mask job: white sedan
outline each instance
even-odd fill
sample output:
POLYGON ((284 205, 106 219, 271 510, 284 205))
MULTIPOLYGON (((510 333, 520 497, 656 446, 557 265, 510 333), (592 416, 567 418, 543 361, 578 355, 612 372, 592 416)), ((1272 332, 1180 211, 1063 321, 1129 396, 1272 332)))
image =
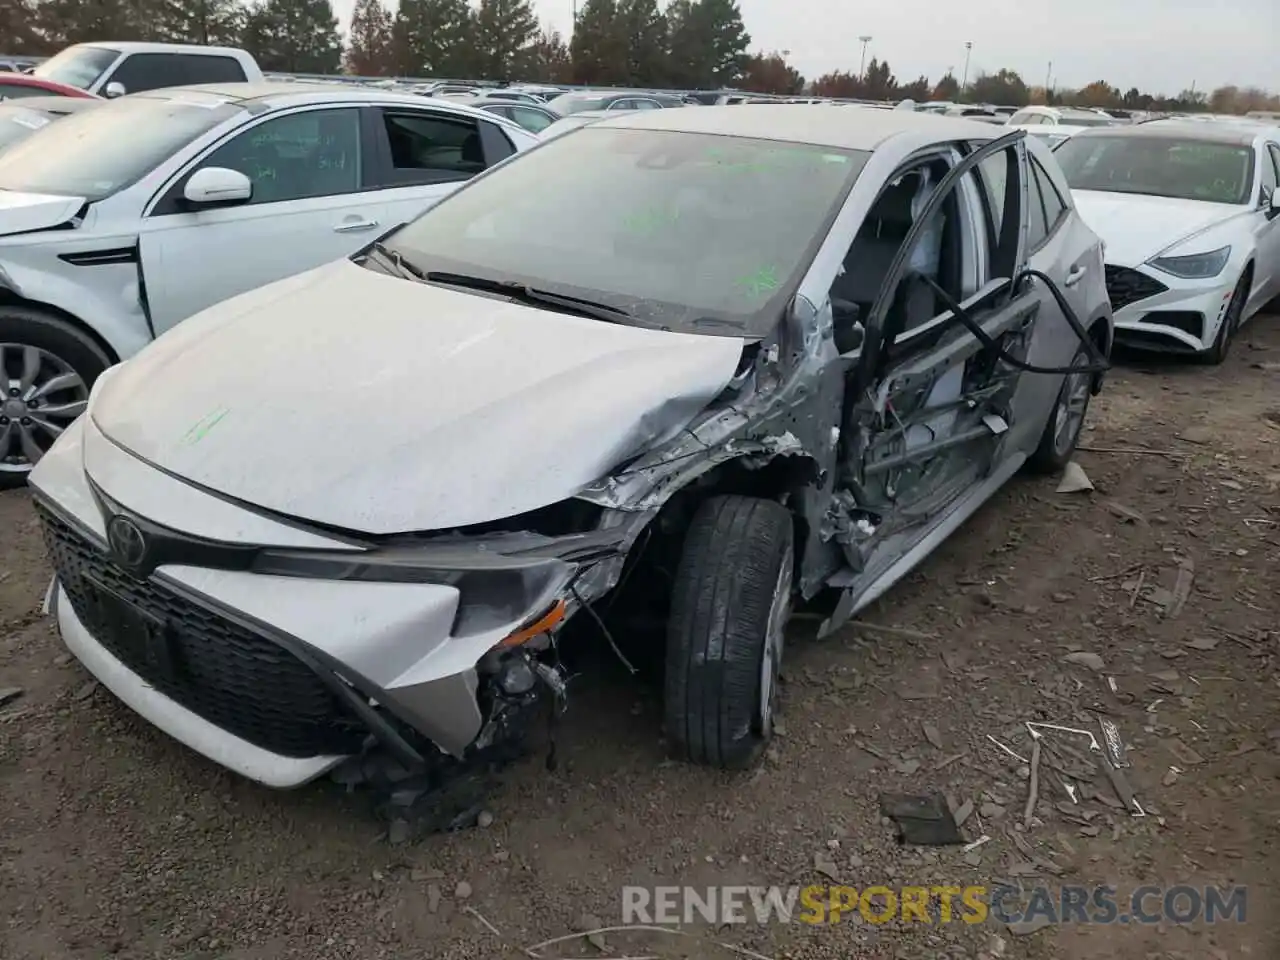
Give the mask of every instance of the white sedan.
POLYGON ((538 142, 536 137, 507 119, 458 104, 366 88, 298 83, 178 87, 124 97, 44 128, 0 156, 0 486, 19 482, 69 423, 81 412, 96 376, 192 314, 227 298, 355 252, 380 235, 414 217, 477 173, 538 142))
POLYGON ((1221 364, 1240 325, 1280 293, 1280 129, 1255 124, 1199 123, 1172 120, 1081 131, 1060 145, 1054 154, 1066 175, 1080 214, 1106 242, 1107 289, 1114 309, 1117 342, 1148 350, 1195 354, 1207 363, 1221 364))

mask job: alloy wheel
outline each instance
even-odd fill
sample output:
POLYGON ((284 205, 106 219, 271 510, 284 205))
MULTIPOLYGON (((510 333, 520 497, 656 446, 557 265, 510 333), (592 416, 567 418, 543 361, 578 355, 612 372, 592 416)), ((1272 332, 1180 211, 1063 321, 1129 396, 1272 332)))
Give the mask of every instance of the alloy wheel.
MULTIPOLYGON (((1074 369, 1064 379, 1055 410, 1054 451, 1060 456, 1066 455, 1075 443, 1081 431, 1091 396, 1092 375, 1087 369, 1074 369)), ((1079 355, 1075 367, 1080 368, 1088 361, 1079 355)))
POLYGON ((761 659, 761 670, 759 686, 759 709, 758 720, 760 735, 768 737, 772 730, 774 707, 779 679, 787 623, 790 617, 792 585, 794 562, 792 552, 788 551, 783 558, 774 590, 769 613, 767 633, 761 659))
POLYGON ((66 428, 86 409, 89 391, 82 377, 63 359, 50 352, 28 344, 0 342, 0 476, 28 473, 66 428))

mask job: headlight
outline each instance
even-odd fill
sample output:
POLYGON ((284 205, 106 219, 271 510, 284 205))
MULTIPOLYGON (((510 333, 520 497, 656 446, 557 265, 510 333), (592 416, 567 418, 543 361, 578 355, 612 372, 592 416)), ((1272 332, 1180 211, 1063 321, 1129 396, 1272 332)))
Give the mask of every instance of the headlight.
POLYGON ((1226 266, 1232 249, 1229 245, 1206 253, 1180 256, 1158 257, 1149 261, 1149 265, 1161 271, 1183 279, 1205 279, 1218 276, 1226 266))

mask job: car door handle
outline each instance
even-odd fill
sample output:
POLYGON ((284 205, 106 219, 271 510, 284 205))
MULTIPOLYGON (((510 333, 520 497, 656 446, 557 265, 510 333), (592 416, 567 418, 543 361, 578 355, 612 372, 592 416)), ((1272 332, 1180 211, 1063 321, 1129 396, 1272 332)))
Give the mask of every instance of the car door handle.
POLYGON ((361 232, 373 229, 378 226, 378 221, 370 220, 364 220, 362 221, 350 221, 341 223, 333 228, 335 233, 352 233, 361 232))
POLYGON ((1083 265, 1077 265, 1071 269, 1064 281, 1065 286, 1071 287, 1077 284, 1087 273, 1087 267, 1083 265))

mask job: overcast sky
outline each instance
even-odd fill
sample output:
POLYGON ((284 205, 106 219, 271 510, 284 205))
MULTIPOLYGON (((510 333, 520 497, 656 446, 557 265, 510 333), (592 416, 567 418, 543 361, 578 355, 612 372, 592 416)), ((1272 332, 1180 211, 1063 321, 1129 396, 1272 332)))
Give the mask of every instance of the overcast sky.
MULTIPOLYGON (((1077 87, 1101 78, 1117 86, 1173 94, 1193 85, 1204 91, 1227 83, 1280 90, 1280 0, 931 0, 887 0, 877 3, 853 3, 848 0, 739 0, 753 50, 788 51, 792 63, 809 79, 835 69, 858 70, 862 34, 871 36, 867 55, 887 59, 899 80, 908 81, 923 73, 934 81, 951 67, 959 78, 964 70, 966 40, 973 42, 969 76, 1006 67, 1017 70, 1029 84, 1043 84, 1051 67, 1055 86, 1077 87)), ((544 22, 568 36, 571 31, 574 0, 532 0, 544 22)), ((345 30, 353 0, 332 0, 345 30)))

